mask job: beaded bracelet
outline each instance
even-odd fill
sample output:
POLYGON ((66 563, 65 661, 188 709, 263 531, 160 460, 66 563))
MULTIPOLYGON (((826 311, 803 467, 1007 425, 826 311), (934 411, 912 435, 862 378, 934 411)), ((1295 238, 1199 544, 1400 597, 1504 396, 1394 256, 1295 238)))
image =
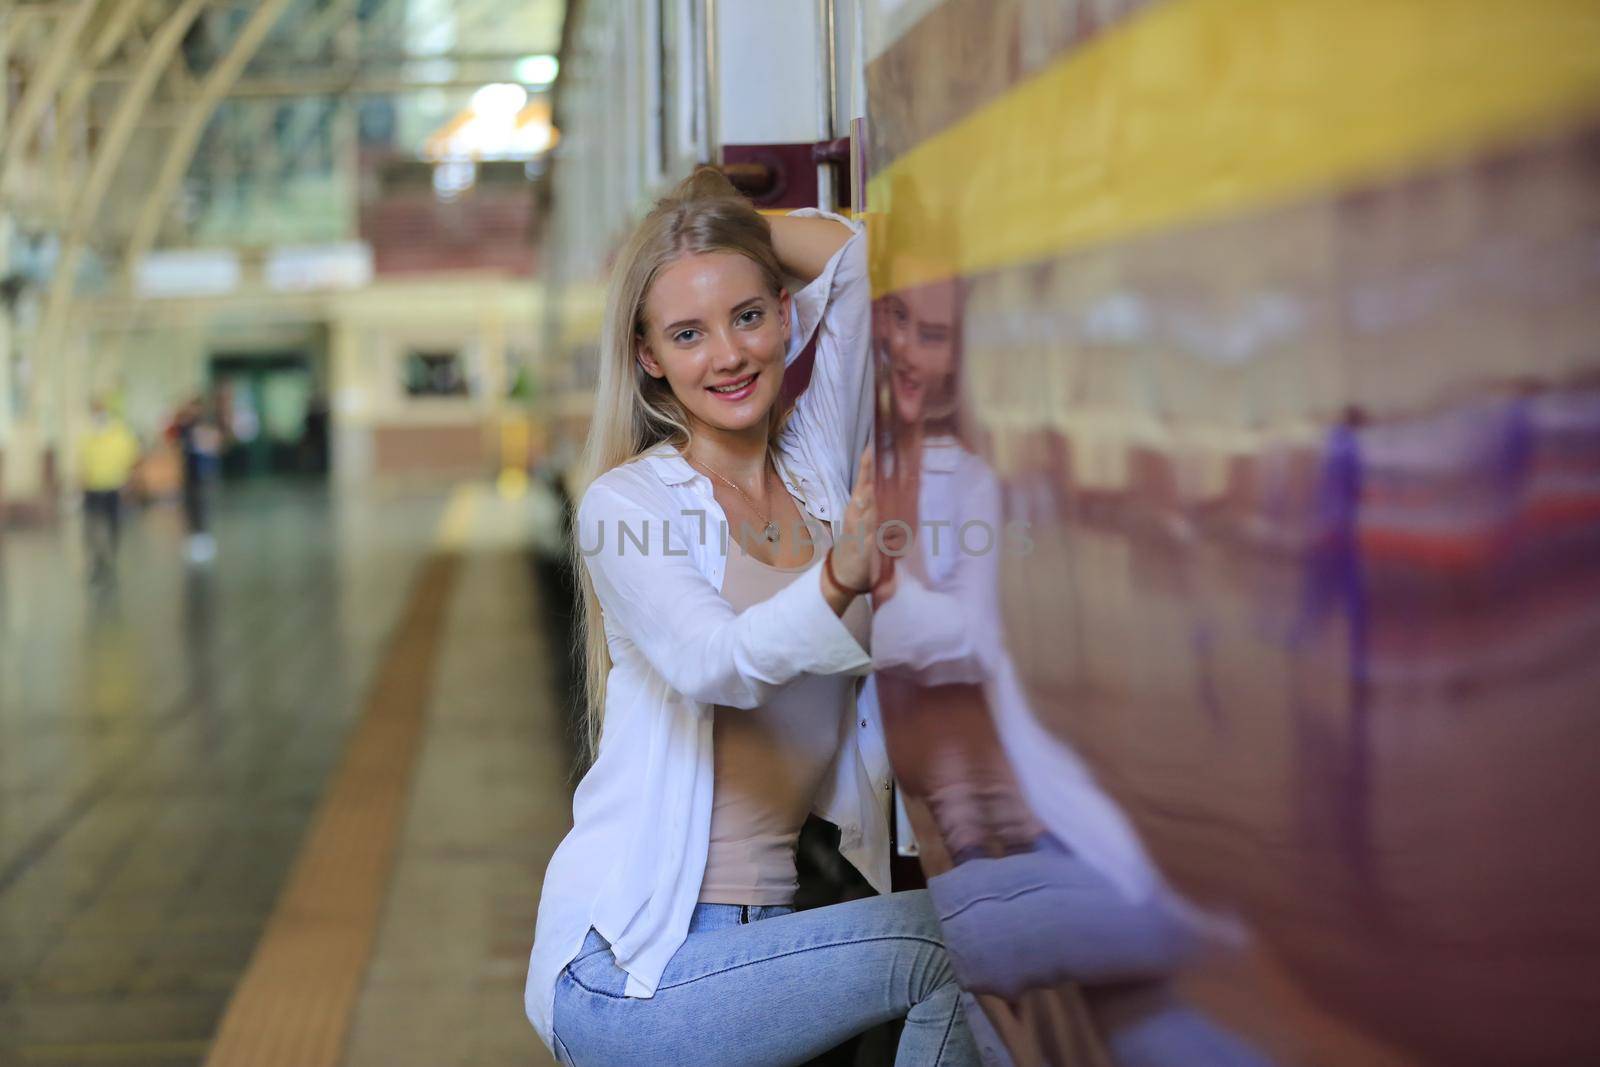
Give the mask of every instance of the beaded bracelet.
POLYGON ((846 585, 836 577, 832 564, 832 547, 826 553, 824 561, 826 577, 836 588, 853 596, 859 596, 866 595, 871 589, 856 589, 846 585))

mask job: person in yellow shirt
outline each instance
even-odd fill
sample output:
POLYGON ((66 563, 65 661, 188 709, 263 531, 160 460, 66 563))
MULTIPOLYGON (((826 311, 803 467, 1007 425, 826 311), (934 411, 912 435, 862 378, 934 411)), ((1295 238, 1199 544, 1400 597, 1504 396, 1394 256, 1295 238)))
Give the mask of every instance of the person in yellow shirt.
POLYGON ((122 420, 111 413, 104 402, 97 400, 91 404, 91 426, 80 442, 81 481, 84 492, 85 533, 91 561, 91 578, 97 581, 109 580, 113 575, 120 530, 121 496, 139 456, 138 442, 122 420))

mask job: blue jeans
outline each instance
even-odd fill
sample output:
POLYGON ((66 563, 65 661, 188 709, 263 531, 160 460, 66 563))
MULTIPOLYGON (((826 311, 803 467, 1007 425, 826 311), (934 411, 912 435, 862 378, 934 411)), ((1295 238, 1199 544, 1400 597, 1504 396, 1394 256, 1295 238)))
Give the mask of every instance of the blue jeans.
POLYGON ((979 1060, 927 892, 916 891, 869 898, 802 912, 790 908, 700 904, 694 912, 688 936, 668 964, 653 998, 625 998, 626 973, 616 965, 608 944, 595 930, 558 980, 553 1010, 558 1058, 574 1067, 777 1067, 801 1064, 873 1026, 898 1018, 906 1020, 895 1060, 896 1067, 977 1067, 979 1060))

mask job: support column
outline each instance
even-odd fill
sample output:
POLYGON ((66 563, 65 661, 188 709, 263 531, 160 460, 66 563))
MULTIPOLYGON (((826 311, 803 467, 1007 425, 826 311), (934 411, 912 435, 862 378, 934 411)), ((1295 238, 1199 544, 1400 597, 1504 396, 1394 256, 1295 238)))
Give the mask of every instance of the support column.
POLYGON ((481 360, 480 371, 486 406, 492 413, 498 413, 504 405, 509 382, 507 359, 507 327, 501 286, 497 284, 494 289, 494 299, 482 308, 479 332, 479 340, 481 360))
MULTIPOLYGON (((4 472, 4 454, 10 435, 12 416, 12 315, 4 306, 0 306, 0 515, 4 510, 5 491, 4 472)), ((13 225, 10 215, 0 206, 0 280, 9 276, 13 225)), ((9 77, 0 77, 0 144, 5 143, 10 131, 9 77)), ((11 35, 7 32, 0 32, 0 72, 8 71, 11 35)), ((9 17, 17 18, 14 10, 9 17)))
POLYGON ((76 329, 66 336, 51 365, 54 378, 55 408, 46 425, 56 428, 54 454, 57 492, 75 496, 78 482, 80 441, 87 428, 89 394, 86 370, 90 357, 91 333, 86 329, 76 329))
MULTIPOLYGON (((9 312, 0 309, 0 455, 5 450, 10 438, 13 416, 13 380, 12 367, 14 342, 12 317, 9 312)), ((0 278, 8 277, 10 270, 10 250, 13 237, 13 224, 10 215, 0 213, 0 278)), ((3 498, 3 481, 0 481, 0 498, 3 498)), ((4 58, 0 57, 0 67, 4 58)))
POLYGON ((336 311, 330 326, 329 355, 331 477, 338 482, 355 483, 366 481, 372 474, 375 461, 372 422, 372 402, 361 364, 362 348, 359 325, 336 311))

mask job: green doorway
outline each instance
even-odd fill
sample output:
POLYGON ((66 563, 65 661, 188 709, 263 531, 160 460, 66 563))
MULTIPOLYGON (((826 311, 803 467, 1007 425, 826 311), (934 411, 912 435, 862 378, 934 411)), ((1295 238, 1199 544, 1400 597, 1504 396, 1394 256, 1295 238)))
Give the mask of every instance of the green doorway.
POLYGON ((211 383, 227 442, 221 464, 223 477, 238 479, 278 475, 326 473, 326 418, 309 357, 302 353, 276 353, 272 354, 222 354, 210 359, 211 383))

